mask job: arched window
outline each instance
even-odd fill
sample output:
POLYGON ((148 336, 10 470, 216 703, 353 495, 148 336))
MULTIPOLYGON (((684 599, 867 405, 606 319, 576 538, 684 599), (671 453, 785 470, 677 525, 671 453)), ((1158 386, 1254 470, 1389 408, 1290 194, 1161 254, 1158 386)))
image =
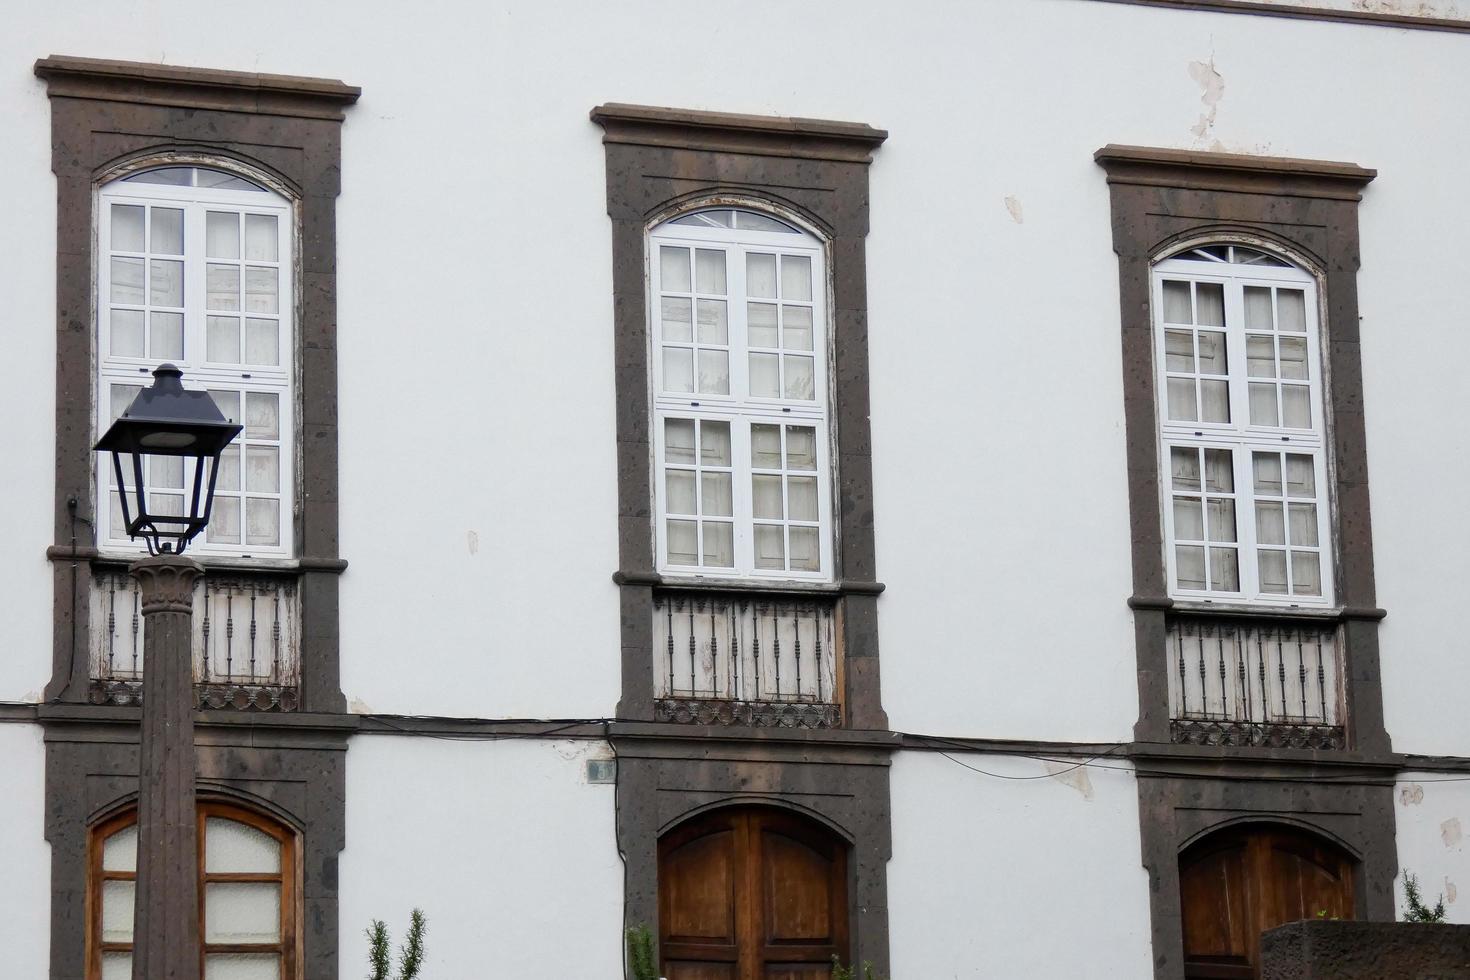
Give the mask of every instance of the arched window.
POLYGON ((1192 247, 1154 265, 1155 349, 1167 557, 1171 594, 1178 598, 1218 599, 1300 605, 1329 605, 1332 600, 1332 566, 1318 289, 1313 275, 1265 251, 1233 243, 1192 247))
POLYGON ((658 562, 661 572, 786 579, 829 579, 832 575, 825 261, 822 242, 794 225, 754 211, 727 208, 697 211, 663 223, 651 232, 650 259, 658 562))
POLYGON ((1254 980, 1260 969, 1260 933, 1295 920, 1323 918, 1354 919, 1353 859, 1334 844, 1292 827, 1267 825, 1249 825, 1221 830, 1195 843, 1180 855, 1180 890, 1186 978, 1236 978, 1254 980))
MULTIPOLYGON (((186 387, 208 389, 226 416, 245 425, 245 431, 222 456, 211 523, 196 551, 230 556, 285 557, 292 556, 294 428, 293 413, 293 220, 290 202, 274 192, 235 174, 203 167, 172 166, 143 171, 107 183, 100 191, 97 244, 98 253, 97 425, 103 431, 151 380, 148 371, 167 361, 182 367, 186 387)), ((152 489, 152 506, 164 513, 182 513, 192 475, 184 461, 151 460, 145 478, 152 489)), ((108 550, 134 551, 123 527, 112 467, 98 467, 98 542, 108 550)))
MULTIPOLYGON (((299 880, 297 836, 291 829, 248 810, 218 802, 200 802, 198 809, 198 836, 201 854, 199 877, 202 975, 210 980, 296 980, 297 952, 299 880)), ((93 830, 89 847, 88 980, 128 980, 131 976, 138 837, 134 810, 98 824, 93 830)))
POLYGON ((846 843, 817 822, 773 807, 741 806, 718 809, 673 828, 658 843, 660 966, 669 979, 713 977, 828 977, 833 957, 849 962, 848 933, 849 916, 846 843))

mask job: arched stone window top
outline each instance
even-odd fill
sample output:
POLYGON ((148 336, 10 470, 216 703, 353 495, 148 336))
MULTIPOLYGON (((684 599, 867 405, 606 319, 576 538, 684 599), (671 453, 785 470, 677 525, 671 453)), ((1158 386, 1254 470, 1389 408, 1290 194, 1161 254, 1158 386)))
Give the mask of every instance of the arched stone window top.
POLYGON ((124 182, 203 188, 212 188, 254 192, 269 193, 268 189, 241 176, 213 168, 189 166, 164 166, 145 170, 120 178, 124 182))
POLYGON ((1194 246, 1169 257, 1171 261, 1195 261, 1206 263, 1237 265, 1250 265, 1280 268, 1295 268, 1293 264, 1277 256, 1256 248, 1237 244, 1220 243, 1194 246))
POLYGON ((692 227, 726 229, 742 231, 754 231, 800 235, 805 234, 801 229, 771 216, 747 209, 713 208, 692 212, 673 219, 666 224, 692 227))

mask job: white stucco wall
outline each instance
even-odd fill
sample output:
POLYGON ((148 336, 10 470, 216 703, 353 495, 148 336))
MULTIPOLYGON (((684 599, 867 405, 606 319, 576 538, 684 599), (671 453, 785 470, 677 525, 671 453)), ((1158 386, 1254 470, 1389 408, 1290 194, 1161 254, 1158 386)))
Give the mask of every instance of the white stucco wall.
POLYGON ((613 786, 585 782, 585 758, 610 756, 605 744, 573 741, 459 741, 393 736, 353 738, 347 757, 347 845, 340 858, 340 973, 343 978, 365 975, 367 944, 362 932, 375 917, 388 923, 396 947, 406 931, 411 908, 422 907, 428 920, 426 977, 620 977, 623 871, 615 840, 613 786))
POLYGON ((1381 169, 1363 204, 1362 340, 1384 646, 1385 706, 1398 749, 1463 752, 1470 728, 1451 700, 1470 680, 1470 659, 1458 655, 1456 562, 1467 544, 1459 491, 1470 467, 1457 427, 1457 374, 1470 346, 1455 312, 1470 194, 1458 176, 1470 139, 1443 94, 1470 84, 1469 39, 1456 35, 1069 0, 787 5, 759 0, 736 19, 715 8, 524 2, 359 9, 347 31, 338 5, 264 0, 226 30, 176 0, 150 0, 124 10, 77 3, 15 9, 0 40, 9 129, 0 160, 15 193, 0 254, 27 343, 16 346, 0 407, 28 417, 6 487, 0 569, 20 653, 0 663, 0 698, 23 698, 43 685, 49 664, 50 414, 53 387, 54 221, 46 97, 29 64, 49 52, 346 78, 365 90, 345 125, 339 224, 341 428, 343 689, 361 710, 495 716, 602 716, 617 702, 616 508, 609 241, 600 132, 585 113, 605 100, 869 121, 892 131, 872 170, 872 229, 868 253, 876 510, 885 700, 894 727, 928 732, 1063 739, 1125 739, 1135 716, 1118 300, 1106 186, 1090 154, 1107 141, 1352 160, 1381 169), (652 23, 667 41, 647 57, 652 23))
MULTIPOLYGON (((1019 757, 955 753, 964 764, 1012 779, 977 774, 934 752, 899 752, 892 763, 893 857, 889 865, 889 907, 893 980, 1089 977, 1098 980, 1131 980, 1150 975, 1149 902, 1139 843, 1136 790, 1131 772, 1091 767, 1076 769, 1019 757)), ((1127 771, 1127 763, 1107 762, 1127 771)))
POLYGON ((1470 923, 1470 844, 1465 837, 1470 831, 1470 782, 1461 774, 1445 772, 1407 772, 1400 776, 1394 792, 1397 842, 1401 879, 1395 883, 1397 906, 1402 917, 1405 904, 1402 888, 1402 875, 1405 870, 1418 878, 1423 902, 1432 908, 1439 897, 1444 897, 1448 922, 1470 923))
POLYGON ((45 841, 44 778, 44 753, 40 727, 28 724, 0 723, 0 790, 4 801, 0 808, 0 863, 5 869, 3 886, 0 890, 0 949, 5 950, 2 973, 8 977, 46 977, 48 968, 50 921, 50 845, 45 841))

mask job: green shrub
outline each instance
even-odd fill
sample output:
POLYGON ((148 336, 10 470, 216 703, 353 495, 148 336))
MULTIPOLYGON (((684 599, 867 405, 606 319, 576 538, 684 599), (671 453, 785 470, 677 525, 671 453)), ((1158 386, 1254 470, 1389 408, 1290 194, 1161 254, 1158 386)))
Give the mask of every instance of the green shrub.
POLYGON ((414 908, 411 913, 411 922, 406 941, 399 949, 399 970, 396 978, 390 976, 391 947, 388 929, 382 920, 374 920, 365 932, 370 944, 369 949, 370 972, 367 980, 415 980, 419 975, 425 954, 423 940, 427 928, 426 917, 420 909, 414 908))

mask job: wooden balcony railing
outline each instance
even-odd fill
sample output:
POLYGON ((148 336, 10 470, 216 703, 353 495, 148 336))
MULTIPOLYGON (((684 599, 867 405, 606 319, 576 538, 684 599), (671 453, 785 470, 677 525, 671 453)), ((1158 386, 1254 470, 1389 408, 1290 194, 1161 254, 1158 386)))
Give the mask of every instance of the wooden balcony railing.
POLYGON ((832 599, 731 593, 660 590, 654 591, 654 647, 656 712, 659 720, 689 723, 811 728, 839 727, 841 716, 837 693, 837 657, 835 647, 835 605, 832 599))
POLYGON ((1294 621, 1244 620, 1180 616, 1169 619, 1167 634, 1169 644, 1171 729, 1174 742, 1330 749, 1344 747, 1342 673, 1336 625, 1294 621))
MULTIPOLYGON (((288 711, 296 710, 300 655, 300 611, 296 576, 290 574, 211 570, 196 585, 194 595, 194 675, 200 708, 288 711)), ((137 585, 125 569, 105 567, 94 570, 91 600, 91 701, 101 704, 135 704, 141 701, 144 640, 144 624, 137 585)))

